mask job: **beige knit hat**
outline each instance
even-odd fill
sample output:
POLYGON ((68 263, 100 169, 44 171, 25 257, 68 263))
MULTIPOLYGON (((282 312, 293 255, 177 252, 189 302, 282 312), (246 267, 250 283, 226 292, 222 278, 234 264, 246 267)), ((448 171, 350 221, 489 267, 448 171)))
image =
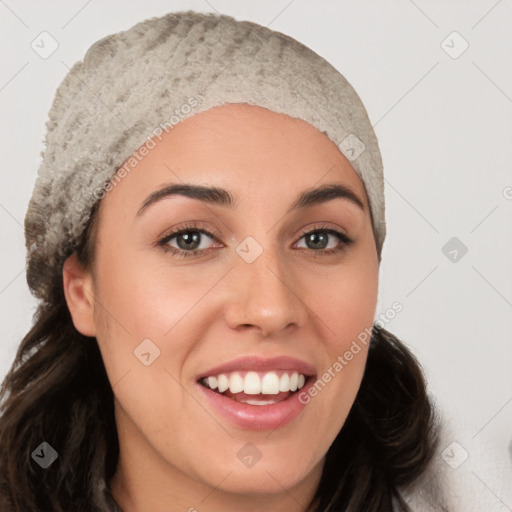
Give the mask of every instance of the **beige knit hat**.
POLYGON ((43 158, 25 219, 27 258, 27 282, 33 294, 40 299, 49 300, 51 284, 61 280, 62 263, 75 249, 85 229, 93 207, 104 195, 113 174, 145 143, 188 117, 226 103, 248 103, 304 120, 325 134, 337 145, 364 183, 369 200, 379 261, 385 236, 384 189, 381 156, 375 134, 360 98, 344 77, 322 57, 292 38, 252 22, 236 20, 229 16, 188 11, 167 14, 140 22, 128 30, 107 36, 91 46, 82 61, 75 64, 59 86, 49 113, 43 158))

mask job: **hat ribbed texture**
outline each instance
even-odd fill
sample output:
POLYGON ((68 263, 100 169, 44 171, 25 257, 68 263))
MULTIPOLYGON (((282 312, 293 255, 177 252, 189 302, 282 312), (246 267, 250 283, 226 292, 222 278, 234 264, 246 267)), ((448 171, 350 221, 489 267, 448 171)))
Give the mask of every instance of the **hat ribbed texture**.
POLYGON ((188 117, 226 103, 248 103, 304 120, 325 134, 339 147, 363 182, 369 199, 379 259, 385 237, 384 190, 381 156, 375 134, 359 96, 343 76, 323 58, 291 37, 249 21, 238 21, 229 16, 188 11, 172 13, 140 22, 128 30, 107 36, 91 46, 83 59, 72 67, 58 88, 49 113, 43 158, 25 219, 27 255, 27 281, 32 292, 37 298, 48 299, 50 285, 61 278, 62 264, 73 251, 81 237, 95 203, 104 196, 106 186, 119 168, 145 143, 188 117))

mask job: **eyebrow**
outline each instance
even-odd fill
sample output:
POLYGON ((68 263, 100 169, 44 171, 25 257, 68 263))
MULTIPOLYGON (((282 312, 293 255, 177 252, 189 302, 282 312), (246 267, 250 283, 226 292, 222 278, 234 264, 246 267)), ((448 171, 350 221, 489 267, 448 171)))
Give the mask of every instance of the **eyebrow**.
MULTIPOLYGON (((164 187, 152 193, 145 199, 136 216, 141 216, 144 211, 151 205, 167 197, 177 195, 186 197, 196 199, 209 204, 223 206, 230 208, 236 207, 237 202, 230 192, 222 188, 182 183, 184 184, 172 184, 164 187)), ((350 188, 344 185, 336 184, 328 184, 317 188, 313 188, 303 191, 287 210, 287 214, 295 210, 318 205, 339 198, 345 199, 358 206, 361 210, 365 211, 364 204, 357 194, 350 188)))

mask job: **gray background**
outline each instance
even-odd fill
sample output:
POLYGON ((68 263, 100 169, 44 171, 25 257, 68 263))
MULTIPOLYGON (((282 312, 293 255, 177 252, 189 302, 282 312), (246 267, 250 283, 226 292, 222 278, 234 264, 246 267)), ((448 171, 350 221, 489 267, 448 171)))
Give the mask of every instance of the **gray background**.
POLYGON ((512 4, 510 0, 449 1, 403 0, 385 1, 236 1, 232 0, 192 1, 30 1, 0 0, 0 237, 0 303, 1 313, 0 376, 5 376, 20 341, 29 328, 35 305, 25 281, 23 221, 40 160, 47 115, 56 88, 71 66, 82 57, 90 45, 107 34, 127 29, 146 18, 180 10, 216 11, 259 23, 297 38, 328 60, 347 77, 363 100, 379 140, 384 162, 388 232, 381 267, 378 313, 386 311, 398 300, 404 308, 386 327, 409 345, 424 366, 430 389, 444 415, 453 423, 455 458, 468 460, 452 471, 465 472, 471 485, 493 502, 496 511, 512 510, 511 474, 508 463, 508 446, 512 437, 512 171, 512 4), (45 30, 58 42, 57 51, 43 59, 30 46, 39 42, 45 30), (442 248, 455 236, 455 245, 442 248), (460 56, 465 40, 469 46, 460 56))

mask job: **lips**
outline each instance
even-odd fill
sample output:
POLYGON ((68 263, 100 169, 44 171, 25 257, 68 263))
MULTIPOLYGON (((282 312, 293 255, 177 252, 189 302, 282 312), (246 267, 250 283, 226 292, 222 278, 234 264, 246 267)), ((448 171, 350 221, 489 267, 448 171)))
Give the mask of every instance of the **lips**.
POLYGON ((299 359, 282 356, 269 359, 254 357, 244 357, 212 368, 198 375, 197 382, 201 394, 213 409, 239 427, 254 430, 274 429, 287 424, 300 414, 305 406, 297 398, 298 392, 314 385, 316 373, 314 366, 299 359))

